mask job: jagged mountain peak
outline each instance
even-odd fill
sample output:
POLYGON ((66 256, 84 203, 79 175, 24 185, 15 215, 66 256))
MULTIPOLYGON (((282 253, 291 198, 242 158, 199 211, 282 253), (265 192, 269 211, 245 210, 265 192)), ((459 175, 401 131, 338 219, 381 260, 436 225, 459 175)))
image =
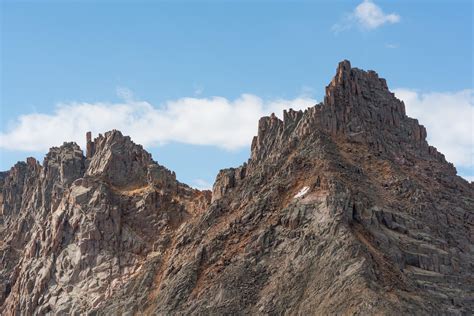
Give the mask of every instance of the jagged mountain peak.
POLYGON ((147 181, 147 174, 149 166, 155 163, 149 153, 140 145, 135 144, 128 136, 123 136, 121 132, 117 130, 113 130, 100 135, 91 141, 90 131, 87 135, 87 147, 86 156, 89 161, 86 173, 87 176, 100 177, 112 185, 119 187, 137 187, 144 186, 147 181))
POLYGON ((361 121, 366 121, 372 123, 378 127, 382 124, 389 128, 394 127, 399 127, 400 121, 406 118, 405 107, 403 101, 398 100, 388 87, 385 79, 379 77, 377 73, 371 70, 366 71, 356 68, 352 68, 349 61, 345 60, 339 63, 336 74, 330 83, 326 88, 326 92, 324 100, 324 106, 329 107, 336 115, 337 122, 338 126, 345 126, 345 132, 356 132, 358 127, 352 125, 363 123, 361 121))
POLYGON ((252 142, 250 159, 240 167, 220 170, 211 193, 192 189, 176 180, 174 173, 154 162, 148 152, 115 129, 93 139, 88 132, 86 155, 73 143, 49 150, 43 167, 34 159, 18 164, 7 174, 0 174, 2 215, 0 223, 0 313, 5 315, 26 314, 213 314, 444 314, 463 315, 473 310, 472 298, 474 187, 456 175, 454 167, 426 141, 426 131, 416 120, 406 116, 403 103, 394 96, 375 72, 359 70, 343 60, 339 65, 334 78, 328 86, 325 101, 303 111, 285 110, 282 121, 274 115, 259 119, 257 135, 252 142))
MULTIPOLYGON (((149 157, 148 161, 151 161, 151 155, 144 150, 143 146, 132 141, 130 136, 123 135, 121 131, 114 129, 103 133, 105 134, 100 134, 92 141, 92 132, 86 132, 86 158, 92 160, 96 154, 103 154, 110 151, 125 151, 129 149, 133 152, 137 153, 142 151, 144 155, 149 157)), ((98 159, 103 159, 106 157, 98 157, 98 159)))
MULTIPOLYGON (((389 90, 385 79, 379 77, 375 71, 366 71, 351 67, 350 61, 344 60, 338 64, 335 76, 326 88, 326 94, 323 102, 318 104, 303 111, 285 110, 282 121, 273 114, 259 119, 258 132, 252 143, 252 158, 254 162, 275 155, 288 144, 301 141, 304 137, 312 137, 316 134, 323 133, 343 141, 362 144, 375 153, 385 155, 393 159, 415 157, 426 159, 432 159, 445 162, 444 156, 426 142, 427 134, 425 127, 419 124, 418 120, 411 118, 406 115, 404 102, 400 100, 389 90)), ((456 172, 451 164, 452 172, 456 172)))
MULTIPOLYGON (((357 88, 351 83, 364 82, 369 85, 373 86, 377 86, 383 90, 389 90, 385 79, 379 77, 376 71, 370 70, 366 71, 355 67, 353 68, 349 60, 344 60, 339 63, 335 75, 328 86, 329 87, 339 87, 347 89, 357 88)), ((361 92, 354 89, 352 91, 353 93, 361 92)))

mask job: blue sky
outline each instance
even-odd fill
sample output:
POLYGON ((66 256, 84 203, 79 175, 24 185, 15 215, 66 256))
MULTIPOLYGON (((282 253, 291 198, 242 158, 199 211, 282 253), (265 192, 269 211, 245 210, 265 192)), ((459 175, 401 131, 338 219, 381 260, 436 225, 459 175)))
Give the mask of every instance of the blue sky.
POLYGON ((290 106, 303 108, 323 98, 324 88, 331 79, 340 60, 349 59, 354 67, 374 70, 387 79, 390 88, 407 103, 407 113, 417 116, 427 127, 430 140, 454 162, 461 174, 467 178, 474 178, 473 149, 473 47, 473 9, 471 1, 361 1, 243 1, 171 2, 129 1, 53 1, 1 1, 0 105, 1 109, 0 170, 9 169, 16 161, 32 155, 42 160, 48 148, 69 139, 82 143, 87 127, 97 133, 112 126, 124 130, 137 142, 141 141, 157 161, 175 171, 179 179, 191 185, 203 187, 211 185, 220 168, 237 166, 248 159, 251 136, 256 133, 258 116, 290 106), (62 123, 62 114, 79 118, 70 122, 74 130, 62 123), (193 118, 202 122, 227 121, 222 124, 196 123, 193 118), (181 126, 170 133, 173 119, 181 126), (30 142, 24 138, 36 134, 30 142), (157 125, 145 128, 146 122, 157 125), (188 114, 184 115, 174 113, 182 110, 188 114), (234 133, 240 130, 244 139, 234 133), (119 119, 111 117, 120 112, 119 119), (460 127, 449 129, 455 123, 460 127), (155 117, 147 121, 142 117, 155 117))

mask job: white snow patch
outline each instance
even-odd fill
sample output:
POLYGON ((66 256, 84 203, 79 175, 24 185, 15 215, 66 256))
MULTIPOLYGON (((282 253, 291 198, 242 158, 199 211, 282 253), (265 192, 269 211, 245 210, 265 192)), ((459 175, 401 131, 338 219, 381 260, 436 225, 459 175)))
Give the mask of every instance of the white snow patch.
POLYGON ((303 196, 309 191, 309 187, 307 186, 303 187, 294 197, 295 199, 298 198, 302 197, 303 196))

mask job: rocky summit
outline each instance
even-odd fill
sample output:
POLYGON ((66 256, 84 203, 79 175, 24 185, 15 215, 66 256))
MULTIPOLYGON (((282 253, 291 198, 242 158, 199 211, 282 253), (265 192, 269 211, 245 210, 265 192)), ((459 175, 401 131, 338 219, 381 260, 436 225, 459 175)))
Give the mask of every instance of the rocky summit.
POLYGON ((456 170, 437 149, 427 144, 425 127, 406 115, 404 103, 390 93, 386 81, 373 72, 352 68, 348 61, 342 61, 326 90, 325 101, 303 111, 285 110, 282 120, 273 115, 261 118, 251 146, 251 157, 241 166, 219 171, 212 192, 197 190, 177 181, 175 173, 155 162, 149 153, 115 129, 93 139, 88 133, 86 155, 74 142, 51 148, 42 164, 31 157, 0 174, 0 269, 0 315, 189 315, 330 315, 414 314, 421 315, 469 315, 474 309, 474 185, 456 175, 456 170))

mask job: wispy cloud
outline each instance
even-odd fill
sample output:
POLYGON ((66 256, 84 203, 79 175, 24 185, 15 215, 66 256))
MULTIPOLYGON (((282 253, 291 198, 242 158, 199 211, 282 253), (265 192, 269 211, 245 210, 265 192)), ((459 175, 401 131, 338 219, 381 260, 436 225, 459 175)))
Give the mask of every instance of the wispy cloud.
POLYGON ((193 85, 194 89, 194 95, 196 96, 200 96, 204 91, 204 87, 201 85, 195 84, 193 85))
POLYGON ((258 119, 273 112, 279 115, 287 108, 302 109, 318 103, 314 99, 304 96, 293 99, 264 100, 252 94, 243 94, 233 101, 222 97, 200 98, 184 98, 168 101, 158 108, 148 102, 135 100, 131 91, 120 87, 116 93, 123 98, 123 102, 117 103, 98 102, 94 103, 74 103, 58 104, 53 113, 33 113, 20 116, 11 125, 11 129, 0 132, 0 148, 21 151, 46 151, 49 147, 61 144, 64 140, 73 141, 84 146, 84 133, 90 130, 95 134, 116 128, 131 136, 133 140, 148 147, 171 142, 176 142, 199 145, 211 145, 231 150, 247 147, 256 133, 258 119))
POLYGON ((193 184, 192 186, 197 189, 202 190, 212 190, 212 188, 213 184, 208 182, 208 181, 201 179, 195 179, 194 181, 193 179, 193 184))
POLYGON ((448 161, 452 162, 458 167, 462 167, 470 169, 474 168, 474 91, 469 89, 456 92, 434 92, 424 93, 409 89, 394 89, 396 96, 405 102, 407 114, 412 117, 417 118, 427 129, 429 142, 445 155, 448 161))
POLYGON ((134 97, 133 92, 129 89, 125 87, 117 87, 116 89, 116 93, 118 97, 126 101, 132 101, 134 97))
POLYGON ((342 19, 337 23, 332 26, 332 31, 337 34, 338 33, 352 28, 357 25, 360 29, 367 30, 372 30, 377 28, 385 24, 392 24, 400 22, 401 17, 395 13, 385 14, 382 9, 373 2, 369 0, 365 0, 357 6, 351 13, 346 13, 342 19))
POLYGON ((395 49, 399 47, 399 45, 395 43, 389 43, 385 44, 385 47, 391 49, 395 49))

